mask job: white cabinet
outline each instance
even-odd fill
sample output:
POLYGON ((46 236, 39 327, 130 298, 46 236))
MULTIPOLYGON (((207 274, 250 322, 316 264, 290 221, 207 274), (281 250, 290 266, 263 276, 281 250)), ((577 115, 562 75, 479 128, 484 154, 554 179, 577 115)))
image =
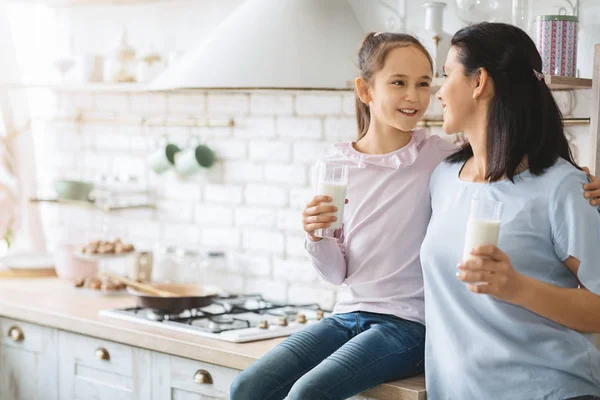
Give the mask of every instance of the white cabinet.
POLYGON ((59 342, 58 351, 60 356, 59 367, 59 390, 61 399, 104 400, 147 400, 151 398, 150 390, 151 352, 147 350, 86 336, 60 331, 59 336, 59 342))
POLYGON ((58 400, 57 367, 58 367, 56 350, 57 340, 57 330, 19 321, 4 318, 0 318, 0 400, 58 400))
POLYGON ((229 400, 229 387, 240 371, 212 364, 160 353, 152 353, 152 400, 229 400))

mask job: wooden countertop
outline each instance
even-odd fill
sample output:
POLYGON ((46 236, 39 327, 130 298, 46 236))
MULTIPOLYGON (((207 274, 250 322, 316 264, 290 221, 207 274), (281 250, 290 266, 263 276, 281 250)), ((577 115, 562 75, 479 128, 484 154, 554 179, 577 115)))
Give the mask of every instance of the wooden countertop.
MULTIPOLYGON (((107 296, 83 292, 75 288, 70 284, 54 278, 44 279, 0 279, 0 315, 51 327, 183 357, 189 358, 237 369, 243 370, 283 340, 282 338, 246 343, 231 343, 200 337, 195 335, 163 330, 153 327, 99 315, 100 310, 135 306, 135 299, 128 295, 107 296)), ((363 394, 375 399, 425 400, 424 378, 422 375, 381 385, 363 394)))

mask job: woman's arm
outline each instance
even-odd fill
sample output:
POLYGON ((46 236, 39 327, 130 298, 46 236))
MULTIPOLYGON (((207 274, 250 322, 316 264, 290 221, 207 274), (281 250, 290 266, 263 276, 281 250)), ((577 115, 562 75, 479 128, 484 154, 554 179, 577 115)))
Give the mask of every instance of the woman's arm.
MULTIPOLYGON (((600 333, 600 297, 584 288, 561 288, 518 273, 513 267, 507 254, 494 246, 483 246, 470 253, 474 256, 459 266, 458 278, 467 284, 468 290, 475 293, 488 294, 500 299, 522 307, 571 329, 586 333, 600 333), (482 285, 473 285, 477 282, 487 282, 482 285)), ((573 257, 569 257, 564 262, 567 267, 576 274, 579 267, 579 260, 573 257)))
MULTIPOLYGON (((576 289, 561 288, 524 276, 524 285, 529 289, 522 291, 515 304, 520 305, 551 320, 578 331, 588 333, 600 333, 600 296, 593 293, 583 287, 576 289)), ((571 257, 564 262, 570 270, 577 270, 580 262, 575 258, 571 257)))

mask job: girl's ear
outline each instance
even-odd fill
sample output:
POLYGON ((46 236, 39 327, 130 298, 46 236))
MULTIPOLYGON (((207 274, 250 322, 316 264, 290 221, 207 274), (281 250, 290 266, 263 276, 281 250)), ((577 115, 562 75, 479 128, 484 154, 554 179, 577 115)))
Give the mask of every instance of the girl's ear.
POLYGON ((361 77, 357 77, 355 80, 355 85, 357 94, 359 98, 364 104, 369 105, 372 99, 371 98, 369 91, 369 86, 367 82, 361 77))

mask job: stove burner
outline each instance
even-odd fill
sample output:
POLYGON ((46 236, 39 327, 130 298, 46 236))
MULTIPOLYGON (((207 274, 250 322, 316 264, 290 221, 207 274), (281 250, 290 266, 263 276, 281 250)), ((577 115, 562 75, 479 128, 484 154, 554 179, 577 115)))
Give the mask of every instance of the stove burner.
MULTIPOLYGON (((147 318, 154 321, 173 320, 191 318, 199 316, 203 314, 203 312, 197 309, 193 309, 185 310, 178 314, 170 314, 164 311, 155 309, 148 309, 145 310, 147 318)), ((141 312, 145 309, 140 309, 141 312)))
POLYGON ((220 316, 212 316, 207 318, 195 319, 190 321, 190 325, 201 328, 202 330, 213 333, 219 333, 230 330, 246 328, 249 328, 251 325, 249 321, 243 319, 239 319, 226 315, 220 316))
POLYGON ((209 317, 209 319, 208 328, 212 331, 223 330, 223 327, 230 326, 235 323, 235 319, 231 317, 226 315, 221 315, 223 316, 219 316, 209 317))
POLYGON ((173 314, 159 310, 139 308, 135 307, 108 311, 109 315, 147 323, 154 325, 186 332, 191 332, 230 341, 249 341, 288 335, 301 329, 308 324, 317 322, 323 318, 325 312, 316 304, 295 305, 275 304, 263 299, 260 295, 241 295, 215 298, 209 306, 197 309, 192 309, 173 314))

